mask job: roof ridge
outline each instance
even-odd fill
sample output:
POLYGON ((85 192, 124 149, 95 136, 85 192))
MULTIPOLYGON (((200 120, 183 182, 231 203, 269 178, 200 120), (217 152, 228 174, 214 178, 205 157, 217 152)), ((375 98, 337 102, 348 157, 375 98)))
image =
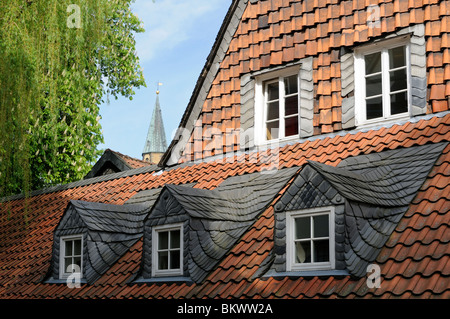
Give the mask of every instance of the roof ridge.
MULTIPOLYGON (((107 150, 108 150, 114 153, 120 157, 121 159, 123 158, 127 158, 147 165, 146 166, 152 165, 150 163, 140 159, 130 156, 114 150, 108 148, 107 150)), ((125 163, 127 164, 126 161, 125 163)))
MULTIPOLYGON (((89 185, 103 182, 137 175, 158 171, 162 169, 155 165, 151 165, 138 168, 133 168, 126 171, 115 173, 84 179, 77 181, 72 182, 65 184, 61 184, 37 190, 31 191, 29 195, 30 197, 57 192, 60 191, 89 185)), ((27 197, 25 194, 16 194, 0 198, 0 202, 4 202, 22 199, 27 197)))

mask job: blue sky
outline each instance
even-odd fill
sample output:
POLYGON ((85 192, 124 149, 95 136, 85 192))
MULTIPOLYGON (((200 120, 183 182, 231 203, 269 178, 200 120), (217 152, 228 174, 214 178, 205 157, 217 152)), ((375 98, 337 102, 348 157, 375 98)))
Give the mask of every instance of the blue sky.
POLYGON ((170 144, 172 135, 178 126, 182 115, 188 103, 199 75, 204 65, 230 4, 232 0, 154 0, 136 0, 133 6, 133 11, 144 23, 145 33, 136 35, 137 49, 147 86, 136 91, 132 101, 124 98, 111 99, 109 104, 105 104, 100 107, 101 122, 105 144, 98 145, 102 149, 109 148, 127 155, 140 159, 143 148, 156 98, 157 83, 161 81, 160 94, 160 101, 167 139, 170 144))

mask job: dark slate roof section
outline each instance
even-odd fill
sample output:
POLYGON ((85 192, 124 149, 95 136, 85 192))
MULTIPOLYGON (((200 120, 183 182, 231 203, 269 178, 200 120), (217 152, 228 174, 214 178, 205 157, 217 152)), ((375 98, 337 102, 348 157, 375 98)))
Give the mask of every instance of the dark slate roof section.
MULTIPOLYGON (((435 163, 437 159, 448 143, 442 143, 404 148, 349 158, 343 161, 336 167, 309 161, 275 206, 277 212, 332 205, 342 203, 338 194, 345 199, 344 223, 345 227, 344 233, 345 237, 344 253, 347 270, 354 276, 360 277, 366 275, 366 267, 373 262, 395 228, 435 163)), ((279 236, 283 237, 282 230, 279 236)))
POLYGON ((275 206, 275 211, 280 211, 284 210, 288 211, 297 210, 315 207, 320 207, 334 205, 343 203, 342 196, 340 196, 336 189, 334 189, 328 181, 317 175, 318 173, 312 165, 307 164, 293 182, 292 186, 289 187, 279 201, 275 206))
POLYGON ((239 189, 244 187, 249 188, 256 191, 272 187, 280 187, 286 183, 299 169, 298 167, 292 167, 290 168, 285 168, 278 170, 263 171, 255 173, 231 177, 227 179, 218 186, 217 189, 222 191, 239 189))
MULTIPOLYGON (((142 204, 147 205, 151 207, 153 206, 160 194, 162 190, 162 188, 153 188, 155 189, 151 189, 143 190, 137 193, 124 203, 124 205, 137 204, 142 204)), ((188 187, 193 187, 197 184, 195 183, 190 183, 186 184, 183 184, 183 186, 188 187)))
MULTIPOLYGON (((447 144, 447 142, 399 149, 348 158, 335 167, 312 161, 308 161, 308 165, 321 174, 327 182, 331 184, 333 188, 348 200, 384 207, 396 207, 409 205, 418 190, 440 154, 447 144)), ((277 210, 285 209, 296 195, 304 183, 299 181, 309 176, 306 170, 293 183, 294 188, 288 189, 286 193, 280 200, 277 210)))
POLYGON ((142 234, 143 228, 143 222, 150 209, 149 205, 118 205, 72 200, 69 205, 73 206, 89 230, 96 232, 103 232, 117 234, 132 234, 130 235, 142 234))
POLYGON ((59 266, 60 237, 69 234, 78 234, 83 235, 85 241, 84 246, 84 263, 83 276, 88 283, 93 283, 99 278, 142 237, 143 231, 143 222, 150 209, 148 205, 115 205, 71 200, 68 205, 65 213, 55 231, 55 236, 53 250, 53 258, 52 267, 49 272, 52 277, 57 279, 59 266))
MULTIPOLYGON (((179 210, 187 214, 189 228, 188 241, 185 246, 187 250, 189 278, 195 282, 202 282, 248 229, 292 177, 297 172, 298 168, 290 168, 263 174, 257 173, 229 178, 214 190, 199 189, 190 187, 173 185, 166 185, 161 193, 160 197, 166 197, 160 202, 167 202, 168 198, 164 192, 169 192, 181 207, 179 210)), ((158 204, 159 198, 148 217, 149 225, 154 220, 161 219, 161 210, 158 204)), ((166 223, 174 222, 169 218, 165 218, 166 223)), ((166 216, 173 214, 173 211, 167 211, 166 216)), ((173 220, 179 221, 181 217, 177 216, 173 220)), ((177 204, 170 204, 171 208, 177 204)), ((152 247, 144 247, 145 250, 152 247)))
POLYGON ((126 171, 132 169, 141 167, 150 166, 150 164, 137 159, 132 158, 126 155, 107 149, 96 163, 91 170, 84 178, 85 179, 126 171))
POLYGON ((345 207, 345 250, 344 252, 347 269, 351 274, 357 277, 364 277, 367 273, 367 266, 375 261, 380 251, 397 225, 403 215, 409 206, 395 207, 378 207, 362 203, 347 201, 345 207))
POLYGON ((124 205, 143 204, 147 205, 151 207, 154 204, 158 197, 161 192, 162 188, 155 188, 157 189, 152 189, 144 190, 139 192, 124 203, 124 205))
POLYGON ((314 162, 310 162, 342 195, 351 200, 381 206, 395 207, 409 204, 422 184, 425 178, 434 164, 438 155, 442 153, 446 143, 439 143, 396 150, 360 156, 348 159, 336 167, 314 162))

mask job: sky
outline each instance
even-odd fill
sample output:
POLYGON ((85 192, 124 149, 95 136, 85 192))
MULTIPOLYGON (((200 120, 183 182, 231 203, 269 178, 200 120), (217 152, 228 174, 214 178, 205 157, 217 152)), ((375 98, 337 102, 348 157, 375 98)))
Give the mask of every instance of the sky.
POLYGON ((121 97, 117 100, 111 98, 109 104, 105 103, 100 107, 101 123, 103 129, 104 143, 99 145, 99 149, 110 149, 136 158, 141 159, 147 133, 156 99, 157 83, 161 82, 159 98, 166 133, 167 143, 169 144, 187 106, 198 78, 202 70, 232 0, 136 0, 131 8, 144 24, 145 32, 136 35, 136 47, 147 86, 136 90, 132 100, 121 97))

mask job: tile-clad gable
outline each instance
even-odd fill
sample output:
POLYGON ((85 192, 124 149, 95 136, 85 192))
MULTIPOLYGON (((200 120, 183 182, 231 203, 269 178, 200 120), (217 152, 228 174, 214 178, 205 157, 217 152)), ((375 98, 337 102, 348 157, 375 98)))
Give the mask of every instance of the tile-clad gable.
MULTIPOLYGON (((155 189, 167 184, 185 184, 196 182, 196 187, 214 189, 229 177, 255 172, 261 169, 256 162, 245 161, 246 155, 236 158, 235 162, 220 161, 175 167, 156 175, 152 172, 143 173, 137 169, 135 174, 109 179, 86 181, 81 185, 40 192, 26 200, 18 198, 1 203, 0 224, 0 278, 2 298, 62 298, 66 297, 87 298, 125 298, 142 297, 146 298, 257 297, 307 298, 316 297, 416 297, 433 296, 439 298, 449 298, 446 261, 448 253, 448 239, 446 235, 449 185, 441 180, 448 180, 448 174, 450 147, 446 146, 412 203, 376 259, 381 268, 383 280, 379 289, 368 289, 364 279, 357 280, 347 276, 284 278, 262 278, 261 269, 270 257, 273 246, 274 212, 273 205, 264 211, 213 271, 207 276, 202 284, 171 283, 153 284, 132 284, 139 270, 142 254, 142 239, 137 242, 92 285, 84 285, 79 289, 70 289, 66 286, 42 283, 50 262, 54 230, 70 199, 122 204, 141 190, 155 189)), ((419 145, 432 144, 450 140, 450 114, 381 129, 336 136, 286 146, 279 150, 279 167, 303 166, 308 159, 335 166, 343 160, 354 156, 419 145)))
MULTIPOLYGON (((314 98, 312 125, 313 135, 327 134, 354 127, 354 122, 347 106, 354 103, 347 84, 348 68, 342 68, 342 58, 348 50, 352 50, 359 45, 400 33, 417 28, 422 29, 424 42, 419 46, 426 51, 426 60, 425 55, 412 52, 413 72, 418 67, 425 67, 427 75, 427 83, 414 76, 412 98, 413 108, 410 112, 414 115, 448 110, 448 94, 450 90, 450 79, 446 71, 449 67, 449 55, 448 1, 370 1, 272 1, 271 0, 248 2, 223 58, 202 106, 193 129, 188 131, 185 137, 186 147, 176 149, 184 152, 181 161, 191 161, 239 150, 239 134, 251 124, 249 113, 242 113, 242 107, 247 109, 253 96, 240 92, 248 82, 241 83, 252 72, 283 65, 311 56, 313 68, 312 73, 314 98), (226 140, 225 135, 237 130, 241 130, 235 139, 226 140), (208 142, 215 139, 219 140, 217 144, 208 142), (424 106, 424 97, 430 98, 424 106), (414 57, 420 57, 420 62, 414 57)), ((414 46, 420 44, 413 38, 414 46)))

